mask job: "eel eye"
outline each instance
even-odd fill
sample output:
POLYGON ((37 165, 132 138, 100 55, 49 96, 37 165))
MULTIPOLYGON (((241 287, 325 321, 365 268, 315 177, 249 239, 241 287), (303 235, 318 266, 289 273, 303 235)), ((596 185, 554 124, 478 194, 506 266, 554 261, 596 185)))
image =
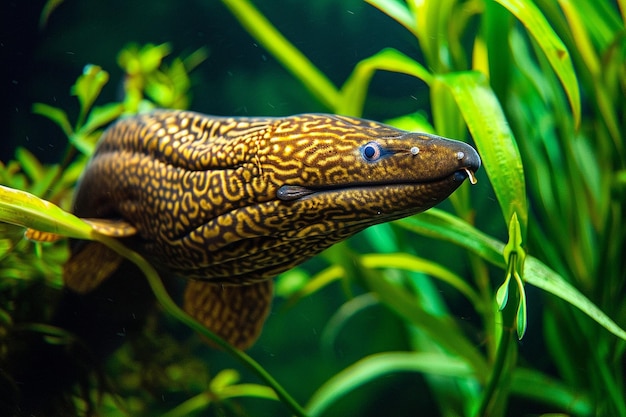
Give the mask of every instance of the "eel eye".
POLYGON ((362 147, 362 155, 366 161, 374 161, 381 157, 381 149, 379 144, 375 142, 370 142, 368 143, 362 147))

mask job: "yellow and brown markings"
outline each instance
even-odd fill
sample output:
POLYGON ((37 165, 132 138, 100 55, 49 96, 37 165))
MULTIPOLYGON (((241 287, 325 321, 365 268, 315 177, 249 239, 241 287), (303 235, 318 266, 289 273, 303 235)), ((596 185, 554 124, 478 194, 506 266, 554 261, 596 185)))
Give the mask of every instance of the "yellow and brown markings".
MULTIPOLYGON (((428 209, 445 198, 480 166, 480 158, 469 145, 431 135, 405 132, 373 121, 325 114, 306 114, 282 118, 222 118, 181 111, 159 111, 122 120, 106 131, 83 177, 75 198, 74 212, 81 217, 113 219, 136 229, 136 235, 126 242, 166 272, 212 284, 244 285, 263 282, 311 257, 333 244, 371 225, 396 219, 428 209)), ((195 283, 198 294, 216 295, 212 288, 195 283)), ((240 299, 266 292, 251 291, 240 299)), ((198 316, 216 318, 197 309, 198 316)), ((193 297, 187 296, 190 305, 194 305, 193 297)))

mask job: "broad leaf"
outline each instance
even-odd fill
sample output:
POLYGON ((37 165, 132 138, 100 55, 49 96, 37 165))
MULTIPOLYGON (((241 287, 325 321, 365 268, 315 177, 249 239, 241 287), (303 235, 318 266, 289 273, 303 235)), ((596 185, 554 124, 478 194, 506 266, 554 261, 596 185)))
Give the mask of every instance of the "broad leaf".
POLYGON ((459 72, 435 77, 435 89, 442 85, 447 87, 454 97, 479 151, 485 168, 501 207, 505 222, 508 226, 513 213, 517 213, 522 229, 522 238, 525 234, 528 216, 527 211, 526 190, 523 167, 520 154, 515 140, 499 102, 482 73, 473 72, 459 72))

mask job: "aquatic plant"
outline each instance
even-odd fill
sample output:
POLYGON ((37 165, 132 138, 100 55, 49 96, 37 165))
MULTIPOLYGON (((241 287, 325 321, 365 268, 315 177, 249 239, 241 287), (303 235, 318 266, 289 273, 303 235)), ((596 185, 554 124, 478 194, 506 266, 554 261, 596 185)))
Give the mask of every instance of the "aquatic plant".
MULTIPOLYGON (((368 86, 379 71, 404 74, 421 80, 429 89, 432 124, 422 112, 398 115, 387 122, 406 129, 429 131, 459 139, 471 137, 482 155, 487 176, 479 175, 483 193, 461 189, 451 199, 449 211, 437 209, 391 224, 368 229, 356 240, 337 245, 321 255, 317 270, 301 266, 277 278, 277 295, 286 309, 313 300, 338 282, 345 299, 319 338, 326 353, 345 343, 341 336, 358 337, 358 330, 380 331, 380 339, 369 333, 357 341, 371 347, 343 368, 322 369, 302 391, 295 386, 303 378, 285 378, 284 389, 276 382, 285 371, 268 372, 239 351, 229 351, 257 372, 270 387, 239 383, 235 370, 228 368, 212 377, 191 371, 181 386, 194 387, 187 400, 168 410, 167 416, 188 415, 216 403, 228 408, 235 396, 276 399, 275 391, 295 415, 366 415, 372 405, 368 400, 389 374, 421 374, 433 407, 439 415, 508 415, 533 412, 561 412, 573 415, 626 415, 624 376, 625 323, 624 197, 626 155, 624 151, 626 72, 625 3, 621 2, 523 0, 427 1, 371 0, 367 2, 389 16, 389 24, 401 24, 416 40, 415 58, 390 47, 360 61, 339 89, 247 0, 222 0, 244 28, 298 79, 328 111, 360 116, 368 100, 368 86), (385 325, 397 324, 403 339, 385 342, 383 327, 358 327, 358 322, 372 310, 393 313, 385 325), (541 331, 545 340, 535 351, 520 349, 520 344, 541 331), (542 304, 533 301, 540 293, 525 295, 526 283, 546 291, 542 304), (418 234, 436 249, 414 244, 418 234), (533 306, 541 306, 540 318, 533 319, 533 306), (457 311, 470 317, 465 324, 457 311)), ((42 167, 26 150, 18 150, 17 160, 2 167, 2 188, 0 212, 4 221, 72 237, 99 238, 87 225, 30 195, 40 196, 67 207, 67 197, 84 161, 79 152, 89 154, 100 128, 121 114, 155 102, 168 106, 185 106, 186 82, 181 83, 182 95, 169 87, 173 72, 156 74, 168 49, 164 46, 132 47, 119 57, 127 74, 137 74, 123 103, 91 108, 108 77, 100 68, 89 65, 73 89, 82 106, 74 128, 60 110, 38 104, 34 110, 58 122, 70 140, 68 155, 59 167, 42 167)), ((7 335, 19 315, 10 298, 29 282, 45 282, 47 287, 60 288, 60 267, 65 255, 63 244, 33 244, 21 239, 19 229, 7 226, 2 245, 3 288, 3 326, 7 335)), ((171 306, 149 265, 142 264, 167 311, 208 337, 213 337, 171 306)), ((41 325, 33 329, 59 344, 68 336, 41 325)), ((105 395, 102 415, 119 415, 116 397, 105 395)), ((154 413, 162 408, 143 399, 131 415, 154 413)), ((126 398, 127 411, 138 397, 139 387, 126 398)), ((252 416, 267 404, 246 403, 252 416)), ((124 349, 112 366, 123 363, 124 349)), ((404 406, 387 402, 387 410, 404 406)), ((293 340, 285 349, 299 348, 293 340)), ((319 358, 319 369, 329 366, 319 358)), ((182 367, 170 369, 180 375, 182 367)))

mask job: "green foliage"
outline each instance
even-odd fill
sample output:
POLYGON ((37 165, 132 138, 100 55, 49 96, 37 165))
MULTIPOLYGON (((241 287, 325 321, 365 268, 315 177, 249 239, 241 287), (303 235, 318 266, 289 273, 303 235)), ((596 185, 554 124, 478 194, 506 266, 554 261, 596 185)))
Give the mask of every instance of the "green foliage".
MULTIPOLYGON (((379 71, 409 75, 428 86, 432 122, 421 113, 399 114, 387 122, 406 129, 424 130, 459 139, 471 136, 483 159, 486 177, 481 172, 479 187, 464 186, 451 197, 451 213, 438 209, 365 231, 358 241, 336 245, 319 258, 328 265, 313 273, 303 266, 278 277, 277 293, 288 310, 340 283, 346 298, 323 332, 321 342, 329 351, 365 312, 382 305, 401 320, 405 341, 365 354, 343 368, 326 371, 324 383, 310 389, 304 408, 269 373, 246 354, 221 346, 268 385, 241 383, 237 372, 229 368, 215 374, 205 389, 197 387, 167 416, 190 415, 237 397, 280 398, 294 415, 339 415, 344 406, 357 415, 371 385, 397 373, 420 374, 440 416, 508 416, 510 400, 530 400, 535 406, 521 412, 560 412, 578 416, 626 416, 626 382, 623 374, 626 346, 624 206, 626 166, 625 140, 626 46, 624 28, 626 4, 606 1, 498 0, 454 1, 366 0, 413 36, 424 59, 388 47, 358 62, 339 88, 247 0, 222 0, 243 27, 331 112, 360 116, 370 98, 369 87, 379 71), (547 367, 518 347, 517 338, 540 331, 543 324, 546 347, 542 352, 556 368, 547 367), (530 320, 524 282, 546 292, 542 322, 530 320), (454 302, 469 304, 477 324, 467 327, 454 312, 454 302), (433 259, 415 251, 416 234, 434 242, 433 259), (484 202, 488 184, 500 210, 484 202), (479 230, 489 216, 489 230, 479 230), (499 238, 508 234, 507 245, 499 238)), ((205 58, 203 50, 164 66, 170 45, 128 46, 117 58, 126 75, 122 103, 95 105, 110 76, 99 67, 88 65, 72 89, 81 107, 74 126, 64 110, 37 103, 33 110, 55 122, 69 138, 68 152, 62 164, 44 168, 27 150, 19 149, 14 160, 1 167, 0 220, 64 235, 100 240, 122 251, 119 244, 94 233, 87 224, 36 196, 67 206, 68 194, 86 159, 74 153, 90 154, 102 128, 121 115, 156 106, 182 108, 189 104, 189 71, 205 58)), ((0 240, 1 269, 10 284, 42 277, 58 288, 63 244, 55 243, 34 253, 32 244, 21 239, 20 230, 7 225, 0 240)), ((162 306, 171 316, 220 344, 219 340, 189 318, 170 300, 150 265, 132 253, 123 252, 143 268, 162 306)), ((15 311, 0 309, 1 325, 10 326, 15 311)), ((146 416, 159 407, 138 406, 146 416)), ((368 334, 361 343, 374 346, 375 338, 368 334)), ((120 415, 112 405, 105 415, 120 415)), ((107 396, 104 405, 116 402, 107 396)))
MULTIPOLYGON (((596 329, 559 302, 553 308, 602 340, 600 351, 591 343, 574 343, 581 350, 566 360, 558 360, 561 369, 577 362, 576 356, 586 351, 596 360, 588 369, 595 382, 588 384, 569 379, 572 389, 583 386, 606 415, 626 414, 623 377, 618 370, 624 349, 624 331, 587 299, 596 299, 607 311, 617 313, 619 322, 625 322, 624 309, 612 307, 623 304, 624 291, 623 232, 623 190, 616 191, 614 185, 626 162, 616 116, 624 113, 625 68, 624 25, 608 2, 601 2, 597 12, 591 2, 538 2, 525 1, 471 2, 462 6, 457 2, 373 0, 367 1, 408 29, 418 41, 426 60, 423 64, 394 49, 386 49, 359 62, 341 89, 330 89, 313 67, 292 72, 332 111, 360 116, 367 96, 367 89, 376 70, 402 73, 418 78, 430 87, 435 131, 455 138, 464 137, 466 126, 477 145, 509 231, 509 246, 500 245, 489 261, 506 267, 506 277, 497 297, 490 288, 482 260, 472 256, 473 276, 483 302, 473 304, 483 317, 489 343, 486 368, 457 342, 452 346, 445 340, 455 331, 449 326, 429 327, 430 319, 419 305, 401 307, 411 294, 391 286, 380 287, 384 279, 367 280, 368 287, 382 300, 388 299, 390 308, 425 331, 436 344, 472 365, 478 382, 490 381, 482 397, 479 391, 464 392, 464 409, 449 409, 453 386, 432 384, 443 414, 504 415, 513 384, 506 373, 515 374, 517 351, 506 326, 516 326, 520 338, 526 330, 526 303, 522 279, 547 291, 576 306, 621 338, 622 342, 596 329), (474 49, 465 50, 460 46, 474 14, 482 31, 472 32, 469 40, 474 49), (507 313, 508 285, 510 277, 515 277, 517 302, 511 313, 507 313), (582 115, 579 86, 590 100, 590 113, 582 115), (530 258, 524 267, 525 247, 541 251, 542 259, 530 258), (527 192, 540 205, 528 212, 527 192), (495 298, 504 315, 489 307, 495 298), (610 69, 606 75, 598 69, 601 60, 610 69), (578 284, 587 297, 567 283, 578 284), (527 191, 525 181, 525 170, 531 180, 527 191), (604 386, 610 386, 608 399, 602 392, 604 386), (504 332, 495 326, 505 322, 504 332)), ((466 193, 462 191, 451 197, 458 216, 471 222, 476 214, 466 193)), ((243 25, 283 63, 297 53, 290 48, 270 48, 259 32, 264 32, 263 21, 253 30, 243 25)), ((570 351, 563 342, 574 338, 553 327, 548 338, 560 356, 570 351)), ((476 233, 468 233, 459 244, 472 244, 478 257, 492 250, 476 233)), ((253 13, 243 2, 225 1, 241 21, 247 21, 253 13)), ((441 223, 428 224, 428 213, 417 217, 426 218, 419 233, 443 238, 447 232, 435 233, 441 223)), ((411 253, 410 246, 396 249, 411 253)), ((397 262, 396 269, 402 269, 404 262, 397 262)), ((353 383, 365 377, 358 373, 353 383)), ((360 271, 364 277, 373 273, 360 271)))

